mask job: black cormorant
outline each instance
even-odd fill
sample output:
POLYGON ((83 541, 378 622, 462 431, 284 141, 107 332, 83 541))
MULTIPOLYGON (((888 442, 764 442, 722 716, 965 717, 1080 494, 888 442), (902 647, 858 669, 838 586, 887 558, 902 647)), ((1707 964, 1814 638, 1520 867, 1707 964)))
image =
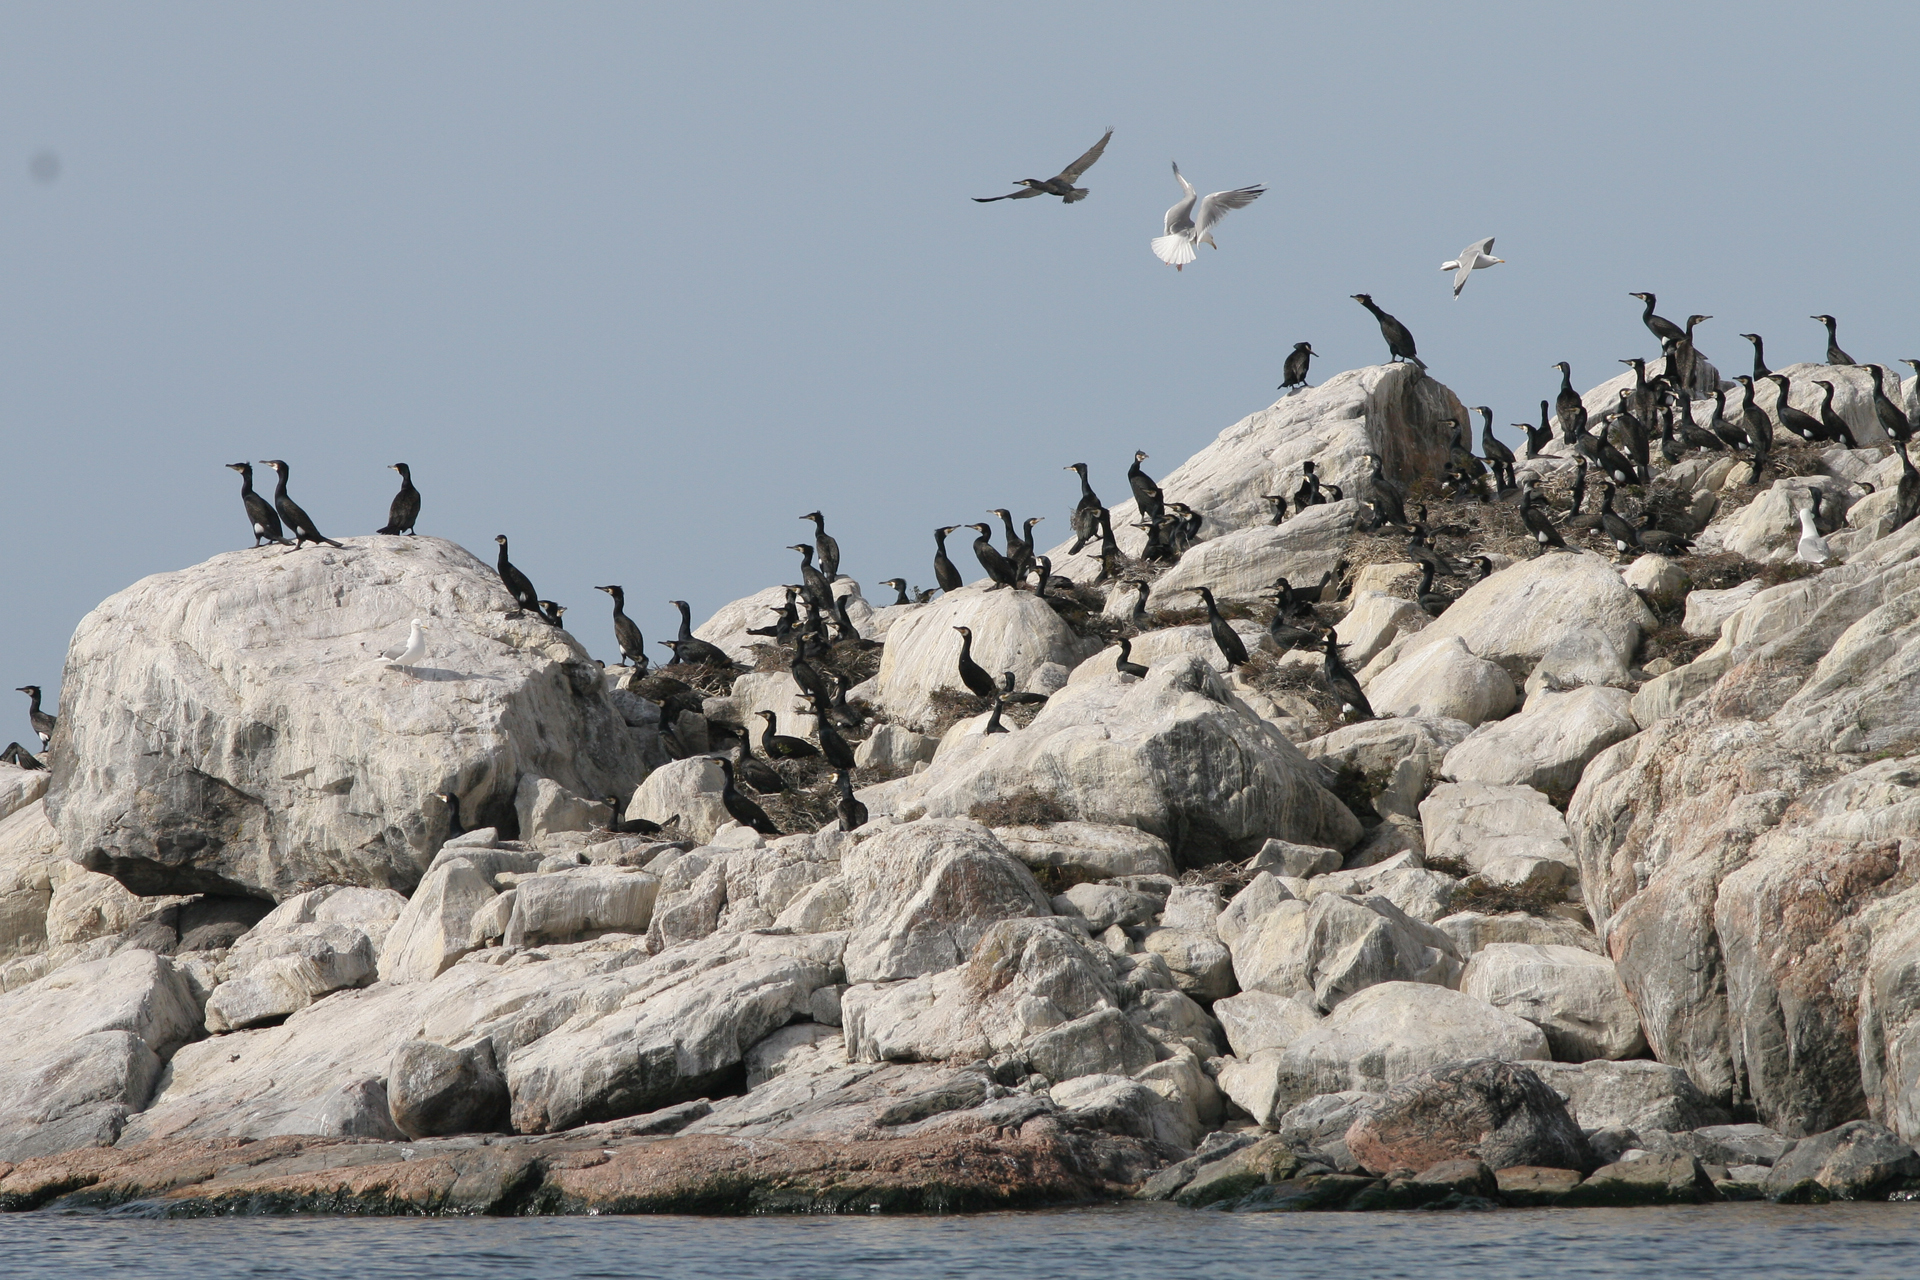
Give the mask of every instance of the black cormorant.
POLYGON ((1638 545, 1649 552, 1668 556, 1684 554, 1691 549, 1692 539, 1686 535, 1661 529, 1656 526, 1656 513, 1650 506, 1644 513, 1641 525, 1636 532, 1638 545))
POLYGON ((401 477, 401 488, 392 501, 387 525, 375 531, 383 535, 413 534, 421 503, 420 493, 412 483, 408 463, 390 464, 389 469, 395 470, 401 477))
POLYGON ((1423 564, 1421 581, 1416 589, 1415 600, 1422 610, 1432 616, 1437 617, 1453 602, 1450 596, 1433 591, 1434 566, 1430 564, 1423 564))
POLYGON ((1781 373, 1769 374, 1769 380, 1775 383, 1778 389, 1775 411, 1782 427, 1810 442, 1828 439, 1828 432, 1822 421, 1791 405, 1788 398, 1791 390, 1789 377, 1781 373))
POLYGON ((1310 459, 1302 462, 1302 479, 1294 494, 1295 515, 1302 513, 1308 505, 1321 504, 1324 500, 1321 494, 1321 482, 1317 472, 1317 464, 1310 459))
POLYGON ((820 753, 830 766, 839 771, 852 770, 855 766, 854 751, 830 720, 828 714, 830 707, 816 703, 817 722, 816 731, 820 746, 820 753))
POLYGON ((982 731, 983 735, 1010 732, 1001 721, 1003 709, 1003 702, 996 696, 992 701, 990 718, 982 731))
POLYGON ((57 722, 57 717, 42 710, 41 706, 42 690, 38 685, 21 686, 16 690, 27 694, 30 700, 29 717, 31 727, 40 740, 43 751, 49 747, 57 722))
POLYGON ((1018 180, 1014 184, 1024 189, 1002 196, 970 199, 983 203, 1004 200, 1024 199, 1042 195, 1059 196, 1066 205, 1084 199, 1088 194, 1088 189, 1075 187, 1073 183, 1100 158, 1113 131, 1110 127, 1097 143, 1054 177, 1045 180, 1029 178, 1018 180))
POLYGON ((287 495, 286 487, 290 468, 284 460, 262 460, 262 464, 275 471, 277 479, 273 503, 284 525, 295 534, 294 549, 297 550, 307 542, 322 543, 344 550, 343 545, 322 535, 305 512, 287 495))
POLYGON ((759 805, 739 794, 735 788, 735 778, 731 761, 720 757, 717 761, 723 773, 722 802, 727 811, 735 820, 761 834, 776 836, 782 834, 759 805))
POLYGON ((542 618, 550 624, 556 627, 563 627, 562 616, 566 611, 566 607, 548 599, 542 599, 537 602, 537 607, 542 618))
POLYGON ((1144 629, 1147 622, 1146 602, 1151 586, 1145 579, 1133 579, 1124 584, 1134 587, 1136 591, 1136 597, 1126 620, 1137 629, 1144 629))
POLYGON ((1743 450, 1751 448, 1751 443, 1743 430, 1725 417, 1725 389, 1716 389, 1712 396, 1714 408, 1706 428, 1726 443, 1730 450, 1743 450))
POLYGON ((1131 661, 1131 638, 1123 637, 1118 640, 1119 652, 1116 659, 1116 670, 1121 674, 1144 678, 1149 672, 1149 668, 1141 664, 1131 661))
POLYGON ((1015 530, 1009 509, 990 509, 987 514, 1000 517, 1003 523, 1006 547, 1006 557, 1011 567, 1016 586, 1026 578, 1031 568, 1032 547, 1030 543, 1023 540, 1015 530))
POLYGON ((1363 479, 1360 488, 1360 496, 1371 504, 1382 521, 1402 527, 1412 527, 1406 516, 1403 496, 1400 488, 1385 476, 1382 460, 1378 454, 1369 453, 1370 465, 1369 475, 1363 479))
POLYGON ((836 812, 842 832, 851 832, 866 824, 869 818, 868 808, 854 796, 849 771, 843 770, 837 774, 837 783, 840 793, 836 806, 836 812))
POLYGON ((447 829, 445 839, 450 840, 459 835, 464 833, 466 829, 463 824, 458 796, 451 792, 434 793, 434 798, 442 801, 447 811, 447 829))
POLYGON ((1193 588, 1193 593, 1201 596, 1208 614, 1210 632, 1230 669, 1240 667, 1248 661, 1247 651, 1241 638, 1220 613, 1210 589, 1205 587, 1193 588))
POLYGON ((1325 636, 1323 675, 1332 692, 1343 704, 1343 710, 1353 710, 1359 720, 1372 720, 1375 715, 1356 677, 1339 655, 1337 635, 1330 627, 1325 636))
POLYGON ((937 586, 944 592, 951 592, 960 589, 963 583, 960 575, 948 556, 945 545, 945 537, 960 526, 950 526, 934 529, 936 541, 936 554, 934 558, 934 574, 937 586))
POLYGON ((1010 671, 1004 671, 1002 675, 997 696, 1001 701, 1009 705, 1044 705, 1048 700, 1049 695, 1025 691, 1016 691, 1014 687, 1014 674, 1010 671))
POLYGON ((1920 513, 1920 474, 1911 461, 1905 441, 1895 440, 1894 445, 1902 461, 1902 474, 1896 490, 1896 505, 1894 515, 1894 528, 1902 528, 1920 513))
POLYGON ((1842 440, 1849 449, 1859 448, 1857 442, 1846 420, 1833 409, 1835 387, 1831 381, 1815 379, 1814 384, 1822 388, 1823 398, 1820 413, 1822 423, 1829 435, 1842 440))
POLYGON ((837 577, 840 560, 840 551, 836 540, 825 531, 823 513, 817 510, 798 518, 812 521, 816 529, 815 545, 817 550, 819 571, 830 583, 837 577))
POLYGON ((1872 380, 1872 398, 1877 420, 1882 430, 1890 440, 1908 442, 1912 434, 1912 428, 1902 410, 1893 404, 1884 391, 1884 371, 1880 365, 1870 364, 1865 366, 1872 380))
POLYGON ((1565 548, 1564 539, 1543 508, 1535 505, 1534 479, 1530 477, 1521 491, 1519 513, 1523 524, 1541 548, 1565 548))
POLYGON ((1136 451, 1133 462, 1127 474, 1128 481, 1136 502, 1137 509, 1144 518, 1157 521, 1164 513, 1164 497, 1161 489, 1154 480, 1143 471, 1140 464, 1149 457, 1142 451, 1136 451))
POLYGON ((808 544, 793 544, 786 549, 797 551, 801 557, 801 577, 805 594, 825 611, 833 608, 833 595, 830 581, 812 562, 814 548, 808 544))
POLYGON ((804 739, 777 733, 777 714, 769 708, 753 713, 765 722, 760 743, 761 749, 769 759, 798 759, 811 758, 821 754, 820 750, 804 739))
POLYGON ((1017 588, 1019 580, 1014 571, 1012 562, 990 543, 991 527, 983 522, 965 526, 976 531, 973 549, 980 564, 994 584, 989 591, 1004 586, 1017 588))
POLYGON ((720 648, 708 642, 695 638, 690 625, 690 608, 688 602, 681 600, 669 600, 669 604, 676 608, 680 616, 680 623, 677 637, 679 661, 724 668, 735 666, 733 660, 720 648))
POLYGON ((1756 481, 1758 480, 1758 471, 1772 451, 1773 433, 1771 421, 1755 402, 1752 376, 1738 375, 1735 380, 1742 388, 1742 399, 1737 412, 1739 423, 1749 440, 1755 455, 1756 481))
POLYGON ((1751 342, 1754 346, 1753 379, 1765 378, 1770 372, 1764 361, 1763 340, 1760 335, 1749 333, 1738 335, 1751 342))
POLYGON ((1071 526, 1075 539, 1068 554, 1078 554, 1084 546, 1099 535, 1099 513, 1102 508, 1101 502, 1090 486, 1087 463, 1071 463, 1065 468, 1076 472, 1080 482, 1082 494, 1072 513, 1071 526))
POLYGON ((1678 326, 1663 317, 1654 314, 1656 298, 1652 292, 1633 292, 1628 295, 1644 301, 1643 323, 1656 338, 1664 349, 1677 341, 1685 339, 1686 333, 1678 326))
POLYGON ((1822 314, 1809 317, 1825 325, 1827 335, 1826 364, 1838 366, 1849 366, 1857 363, 1837 345, 1837 320, 1831 315, 1822 314))
POLYGON ((21 769, 31 771, 44 771, 48 766, 39 758, 16 742, 9 742, 6 748, 0 751, 0 763, 9 764, 21 769))
POLYGON ((644 652, 644 638, 640 629, 624 612, 624 589, 618 584, 594 588, 609 594, 613 600, 613 625, 617 643, 624 660, 623 664, 645 669, 648 660, 644 652))
POLYGON ((1278 389, 1291 393, 1294 389, 1306 387, 1310 358, 1318 354, 1313 352, 1308 342, 1297 342, 1286 358, 1283 367, 1283 382, 1278 389))
POLYGON ((1693 401, 1688 394, 1683 393, 1678 398, 1679 418, 1677 424, 1680 438, 1685 446, 1717 452, 1726 450, 1728 446, 1720 437, 1699 425, 1693 415, 1693 401))
POLYGON ((1603 486, 1600 514, 1600 529, 1615 545, 1617 553, 1623 554, 1639 546, 1638 532, 1632 525, 1614 511, 1613 506, 1616 486, 1609 484, 1603 486))
POLYGON ((1683 444, 1674 437, 1674 415, 1671 408, 1663 407, 1660 411, 1661 429, 1658 446, 1663 459, 1669 467, 1676 465, 1683 459, 1685 451, 1683 444))
POLYGON ((1494 571, 1494 567, 1490 558, 1484 555, 1478 555, 1471 558, 1472 562, 1480 566, 1480 573, 1473 579, 1475 583, 1485 580, 1491 576, 1494 571))
POLYGON ((1562 386, 1555 399, 1555 408, 1560 424, 1563 439, 1570 443, 1577 443, 1586 430, 1588 416, 1581 397, 1571 386, 1569 362, 1561 361, 1552 366, 1562 374, 1562 386))
POLYGON ((639 817, 629 818, 623 816, 625 806, 617 795, 607 795, 603 800, 612 811, 612 815, 603 828, 611 835, 658 835, 664 832, 663 824, 639 817))
POLYGON ((1377 320, 1383 337, 1389 347, 1391 360, 1408 360, 1424 372, 1426 366, 1418 358, 1413 337, 1408 329, 1395 318, 1378 307, 1369 294, 1362 293, 1350 296, 1365 307, 1377 320))
POLYGON ((1095 580, 1096 583, 1108 581, 1119 575, 1122 557, 1113 533, 1109 510, 1103 508, 1101 514, 1101 545, 1099 555, 1101 569, 1095 580))
POLYGON ((1540 404, 1541 421, 1538 427, 1528 423, 1511 424, 1524 430, 1526 438, 1526 458, 1532 459, 1540 456, 1542 450, 1550 446, 1553 439, 1552 421, 1549 401, 1542 400, 1540 404))
POLYGON ((988 699, 994 695, 996 687, 990 675, 974 659, 971 653, 972 631, 963 625, 952 628, 962 635, 962 647, 958 656, 957 667, 959 678, 969 691, 979 698, 988 699))
POLYGON ((539 598, 536 590, 526 575, 510 562, 508 537, 500 533, 495 540, 500 548, 497 561, 497 570, 502 582, 520 609, 539 614, 539 598))
POLYGON ((254 547, 259 547, 263 541, 286 546, 279 517, 268 501, 256 493, 252 486, 252 464, 243 462, 225 465, 241 475, 243 504, 255 537, 254 547))
POLYGON ((881 580, 880 585, 894 588, 896 592, 896 599, 891 605, 907 605, 914 602, 907 596, 907 581, 902 578, 881 580))

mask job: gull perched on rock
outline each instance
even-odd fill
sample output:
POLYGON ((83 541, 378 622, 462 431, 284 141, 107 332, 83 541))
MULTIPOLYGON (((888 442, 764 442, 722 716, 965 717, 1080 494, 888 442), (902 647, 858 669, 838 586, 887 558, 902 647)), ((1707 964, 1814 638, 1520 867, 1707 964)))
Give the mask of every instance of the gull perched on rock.
POLYGON ((1798 513, 1802 531, 1796 550, 1797 558, 1805 562, 1817 565, 1825 564, 1834 558, 1826 541, 1818 532, 1811 506, 1799 508, 1798 513))
POLYGON ((405 668, 413 668, 426 657, 426 644, 421 620, 412 619, 408 637, 401 645, 381 651, 379 657, 389 664, 405 668))
POLYGON ((1150 241, 1151 249, 1160 259, 1179 270, 1195 260, 1197 245, 1202 242, 1218 248, 1211 235, 1211 229, 1229 211, 1245 207, 1265 192, 1264 184, 1212 193, 1202 198, 1180 172, 1176 163, 1172 164, 1174 175, 1186 192, 1185 197, 1165 213, 1165 234, 1150 241))
POLYGON ((1457 258, 1442 264, 1439 270, 1456 272, 1453 284, 1453 295, 1458 297, 1472 271, 1504 263, 1504 259, 1489 256, 1495 237, 1487 237, 1464 248, 1457 258))

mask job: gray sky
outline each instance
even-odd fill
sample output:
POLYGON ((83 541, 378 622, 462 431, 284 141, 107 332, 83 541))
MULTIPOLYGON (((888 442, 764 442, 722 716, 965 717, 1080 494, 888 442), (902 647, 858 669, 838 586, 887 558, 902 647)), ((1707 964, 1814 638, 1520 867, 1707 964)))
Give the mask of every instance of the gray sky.
MULTIPOLYGON (((824 507, 852 576, 931 585, 929 529, 1005 505, 1063 536, 1079 459, 1111 502, 1135 447, 1158 476, 1275 395, 1284 352, 1303 338, 1323 354, 1312 379, 1386 357, 1375 323, 1347 295, 1366 290, 1411 327, 1433 374, 1504 423, 1532 416, 1566 358, 1583 388, 1656 351, 1628 290, 1656 290, 1662 314, 1713 313, 1699 344, 1721 367, 1746 367, 1741 331, 1762 332, 1776 367, 1825 350, 1813 312, 1832 311, 1858 359, 1915 357, 1913 22, 1905 5, 1645 5, 997 5, 34 4, 13 0, 0 17, 0 391, 6 463, 0 683, 56 686, 68 636, 88 608, 142 576, 250 543, 227 461, 287 457, 295 495, 328 534, 367 533, 384 521, 396 460, 409 461, 426 499, 419 527, 491 557, 495 532, 595 654, 616 659, 602 582, 621 581, 649 641, 672 634, 667 597, 689 598, 698 621, 724 601, 791 577, 803 511, 824 507), (1265 181, 1269 195, 1227 219, 1196 265, 1176 275, 1146 248, 1175 196, 1171 158, 1205 191, 1265 181), (969 202, 1065 165, 1111 124, 1117 132, 1082 201, 969 202), (1487 233, 1505 259, 1452 299, 1438 263, 1487 233), (54 182, 31 172, 43 150, 61 160, 54 182)), ((23 706, 0 721, 0 740, 28 737, 23 706)))

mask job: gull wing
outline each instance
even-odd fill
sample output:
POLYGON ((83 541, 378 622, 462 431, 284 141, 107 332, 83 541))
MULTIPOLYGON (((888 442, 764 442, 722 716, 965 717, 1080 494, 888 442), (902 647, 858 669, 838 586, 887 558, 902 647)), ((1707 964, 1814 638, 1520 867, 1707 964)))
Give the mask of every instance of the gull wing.
POLYGON ((1478 264, 1480 258, 1488 255, 1495 238, 1489 237, 1465 247, 1457 260, 1458 265, 1453 284, 1453 296, 1458 297, 1467 280, 1478 264))
POLYGON ((1189 231, 1195 224, 1190 215, 1199 196, 1192 184, 1185 179, 1174 162, 1172 172, 1186 192, 1185 198, 1167 210, 1164 224, 1165 234, 1172 235, 1189 231))
POLYGON ((1099 141, 1076 160, 1057 175, 1055 180, 1070 184, 1075 181, 1100 158, 1113 132, 1112 128, 1108 128, 1099 141))
POLYGON ((1218 192, 1208 194, 1199 204, 1197 216, 1195 220, 1196 238, 1203 236, 1224 217, 1227 212, 1247 206, 1265 192, 1264 184, 1218 192))

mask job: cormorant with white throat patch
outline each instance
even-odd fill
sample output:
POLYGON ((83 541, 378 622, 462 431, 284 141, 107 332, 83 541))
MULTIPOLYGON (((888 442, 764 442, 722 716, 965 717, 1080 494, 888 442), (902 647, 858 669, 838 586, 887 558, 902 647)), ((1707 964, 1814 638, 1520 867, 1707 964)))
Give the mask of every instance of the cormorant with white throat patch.
POLYGON ((243 462, 224 465, 239 473, 242 479, 241 497, 254 535, 256 549, 265 541, 286 546, 279 517, 269 502, 254 491, 252 484, 252 464, 243 462))
POLYGON ((389 469, 397 471, 401 478, 401 488, 391 502, 388 524, 375 532, 384 535, 414 534, 416 521, 421 507, 421 496, 411 480, 409 465, 405 463, 390 464, 389 469))
POLYGON ((295 534, 294 549, 298 551, 306 542, 323 543, 342 550, 344 545, 322 535, 305 512, 287 495, 288 464, 282 460, 263 460, 262 464, 275 471, 277 479, 274 497, 274 505, 285 526, 295 534))

